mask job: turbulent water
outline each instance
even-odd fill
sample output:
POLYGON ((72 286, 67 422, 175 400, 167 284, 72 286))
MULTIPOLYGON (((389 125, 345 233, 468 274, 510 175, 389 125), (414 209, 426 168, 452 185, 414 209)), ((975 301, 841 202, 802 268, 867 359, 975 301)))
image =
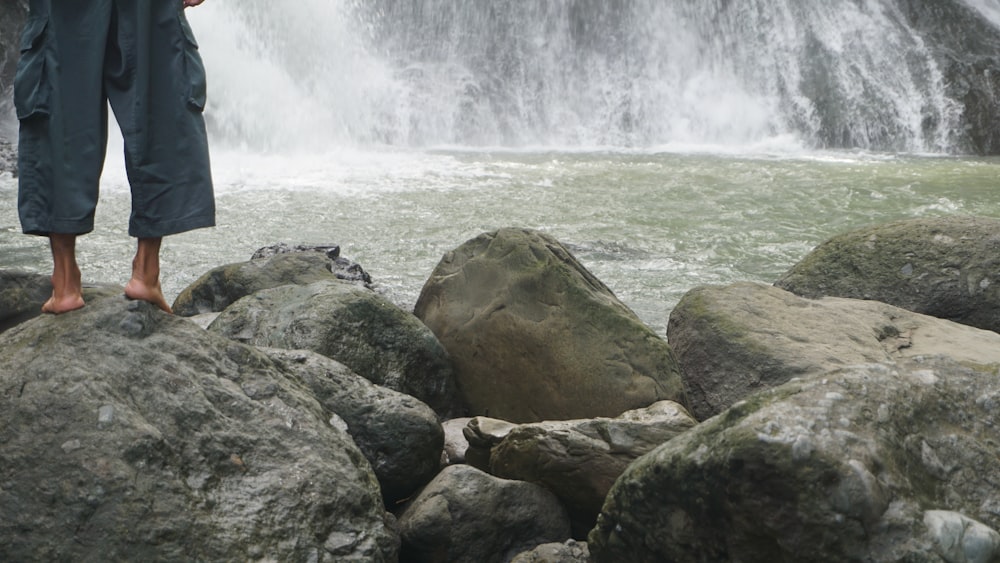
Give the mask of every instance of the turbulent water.
MULTIPOLYGON (((220 226, 169 238, 164 251, 164 283, 169 299, 204 271, 219 264, 246 260, 256 248, 276 241, 342 244, 343 254, 362 263, 391 298, 405 306, 410 306, 441 255, 481 232, 509 225, 545 230, 569 246, 575 255, 651 326, 663 333, 669 311, 684 292, 697 285, 744 280, 771 282, 824 238, 853 227, 900 218, 953 214, 1000 216, 999 160, 833 153, 790 156, 655 153, 541 152, 364 152, 339 153, 326 158, 221 154, 216 161, 220 226)), ((96 231, 79 242, 80 261, 88 279, 124 283, 133 243, 126 235, 128 202, 123 173, 108 173, 96 231)), ((44 240, 17 234, 13 180, 0 180, 0 248, 3 264, 45 271, 48 266, 44 240)))
MULTIPOLYGON (((809 147, 842 147, 914 152, 946 152, 953 148, 962 105, 947 95, 942 72, 923 31, 912 28, 896 0, 802 2, 798 0, 562 0, 553 2, 426 0, 300 0, 292 10, 284 4, 259 0, 209 5, 196 18, 213 30, 202 38, 206 51, 232 54, 212 69, 221 82, 214 125, 224 136, 268 148, 324 142, 405 146, 504 146, 643 147, 691 143, 739 146, 788 137, 809 147)), ((966 6, 994 19, 1000 12, 998 0, 968 0, 966 6)))
MULTIPOLYGON (((744 280, 772 281, 821 241, 846 229, 901 218, 959 213, 1000 217, 1000 159, 942 156, 950 150, 956 107, 943 93, 940 74, 917 33, 905 26, 890 2, 862 1, 589 0, 464 2, 439 0, 299 0, 293 3, 256 0, 211 0, 189 13, 210 74, 210 123, 220 226, 168 238, 164 251, 164 285, 169 299, 211 266, 247 259, 256 248, 273 243, 339 243, 345 255, 363 264, 390 297, 407 308, 444 252, 483 232, 512 225, 540 229, 562 241, 629 306, 662 334, 672 305, 692 286, 744 280), (838 120, 836 143, 825 132, 830 119, 838 120)), ((126 235, 129 198, 120 160, 121 140, 112 140, 95 232, 80 240, 78 251, 87 280, 124 283, 134 243, 126 235)), ((18 234, 15 179, 0 176, 0 266, 48 270, 45 240, 18 234)), ((1000 0, 969 0, 969 6, 1000 23, 1000 0)))

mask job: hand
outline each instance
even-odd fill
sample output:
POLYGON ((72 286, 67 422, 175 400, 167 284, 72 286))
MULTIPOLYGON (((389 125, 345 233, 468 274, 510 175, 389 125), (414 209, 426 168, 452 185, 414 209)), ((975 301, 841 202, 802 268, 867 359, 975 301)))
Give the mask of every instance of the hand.
POLYGON ((185 8, 190 7, 194 7, 199 5, 203 3, 204 0, 184 0, 184 6, 185 8))

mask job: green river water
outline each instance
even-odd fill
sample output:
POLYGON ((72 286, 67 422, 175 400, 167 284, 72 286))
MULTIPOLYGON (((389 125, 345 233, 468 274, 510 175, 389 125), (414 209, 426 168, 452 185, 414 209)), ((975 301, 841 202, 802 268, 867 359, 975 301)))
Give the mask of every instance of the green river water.
MULTIPOLYGON (((270 156, 229 151, 214 155, 219 226, 168 238, 163 251, 163 285, 169 301, 210 267, 248 259, 255 249, 275 242, 340 244, 342 255, 361 263, 388 297, 405 308, 412 308, 423 284, 443 254, 480 233, 510 226, 539 229, 560 240, 627 305, 662 335, 671 309, 686 291, 698 285, 750 280, 771 283, 822 241, 848 229, 905 218, 952 215, 1000 216, 1000 159, 897 155, 846 152, 756 154, 713 152, 475 152, 443 151, 368 151, 296 156, 270 156)), ((134 243, 127 235, 129 200, 124 174, 108 157, 95 232, 80 239, 78 253, 85 281, 125 283, 134 243)), ((47 272, 50 266, 46 239, 21 235, 16 212, 16 180, 0 176, 0 267, 47 272)))

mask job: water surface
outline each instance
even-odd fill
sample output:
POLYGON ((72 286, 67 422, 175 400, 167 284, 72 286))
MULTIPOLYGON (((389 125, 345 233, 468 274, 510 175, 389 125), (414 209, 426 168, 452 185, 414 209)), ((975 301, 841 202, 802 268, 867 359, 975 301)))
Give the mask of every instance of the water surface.
MULTIPOLYGON (((214 154, 219 226, 167 238, 163 253, 163 285, 169 301, 210 267, 248 259, 255 249, 275 242, 340 244, 344 255, 364 265, 383 292, 406 309, 412 307, 424 283, 443 254, 480 233, 503 227, 525 227, 545 231, 562 242, 648 324, 663 335, 670 310, 685 292, 695 286, 749 280, 771 283, 824 239, 849 229, 903 218, 956 215, 1000 216, 1000 159, 829 152, 758 154, 688 151, 470 151, 455 150, 339 152, 285 157, 224 150, 214 154)), ((121 168, 108 158, 95 232, 80 239, 78 253, 85 280, 119 283, 127 281, 134 241, 127 236, 128 190, 121 168)), ((47 272, 50 267, 46 239, 21 235, 16 214, 16 179, 0 176, 0 266, 47 272)))

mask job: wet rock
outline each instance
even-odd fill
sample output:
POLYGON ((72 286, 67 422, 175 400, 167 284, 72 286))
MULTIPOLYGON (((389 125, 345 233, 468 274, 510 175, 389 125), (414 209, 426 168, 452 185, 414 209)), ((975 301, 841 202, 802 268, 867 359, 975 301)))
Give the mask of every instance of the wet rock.
POLYGON ((975 562, 988 563, 1000 557, 1000 533, 959 513, 948 511, 932 510, 925 513, 924 520, 936 551, 947 563, 971 563, 975 562))
POLYGON ((1000 366, 965 367, 949 358, 922 358, 883 364, 858 365, 800 379, 761 392, 657 448, 631 465, 611 489, 588 543, 595 562, 644 561, 936 561, 935 550, 949 562, 962 549, 972 545, 976 560, 996 560, 995 531, 1000 523, 996 446, 1000 441, 1000 366), (926 511, 947 511, 958 515, 940 516, 926 511))
POLYGON ((374 292, 337 280, 327 280, 305 285, 286 285, 259 291, 230 305, 209 326, 209 330, 241 342, 258 346, 310 350, 336 360, 372 382, 413 396, 427 404, 442 417, 461 412, 452 366, 445 350, 427 327, 411 314, 403 311, 374 292))
POLYGON ((377 480, 338 416, 328 415, 307 387, 258 350, 221 338, 145 303, 121 298, 100 299, 75 312, 32 319, 0 334, 0 559, 7 561, 46 560, 203 560, 396 561, 398 546, 394 519, 385 512, 377 480))
MULTIPOLYGON (((0 332, 42 314, 41 307, 52 294, 51 276, 15 270, 0 270, 0 332)), ((124 295, 124 287, 101 284, 84 284, 83 295, 85 302, 89 303, 105 297, 124 295)))
POLYGON ((323 408, 337 415, 344 420, 350 434, 371 465, 380 484, 384 501, 390 506, 408 497, 420 487, 428 483, 438 472, 444 439, 444 433, 435 413, 429 407, 413 397, 374 384, 350 371, 346 366, 318 354, 302 350, 293 351, 267 348, 262 350, 285 371, 294 374, 306 385, 323 408))
POLYGON ((707 286, 691 289, 671 312, 667 333, 681 365, 689 395, 692 414, 700 421, 719 413, 750 394, 785 382, 792 378, 828 371, 837 367, 867 362, 891 362, 904 357, 941 354, 966 362, 986 364, 1000 361, 1000 335, 902 309, 879 302, 836 298, 806 299, 775 287, 745 281, 725 286, 707 286))
POLYGON ((586 563, 590 561, 587 543, 570 540, 564 543, 553 543, 541 545, 530 551, 517 555, 510 563, 586 563))
POLYGON ((467 425, 472 419, 468 417, 460 417, 462 418, 451 419, 442 423, 445 435, 444 451, 442 455, 442 465, 450 465, 464 463, 466 462, 466 453, 469 447, 468 441, 464 435, 464 430, 467 425))
POLYGON ((474 238, 444 256, 423 288, 414 312, 432 329, 453 359, 459 387, 471 413, 517 422, 613 416, 666 399, 684 402, 683 389, 674 357, 667 343, 647 327, 553 237, 531 230, 503 229, 474 238))
MULTIPOLYGON (((629 411, 614 419, 604 418, 569 421, 550 421, 519 425, 506 432, 489 451, 489 472, 495 476, 540 484, 554 493, 568 510, 572 524, 574 537, 583 539, 594 524, 602 504, 612 485, 630 463, 667 441, 695 426, 696 422, 684 408, 672 401, 662 401, 644 409, 629 411)), ((488 426, 480 424, 469 428, 482 428, 488 426)))
POLYGON ((250 260, 266 258, 280 254, 307 252, 319 252, 326 256, 331 262, 330 271, 340 280, 358 283, 370 288, 372 281, 371 276, 357 263, 345 258, 340 255, 340 247, 336 245, 289 245, 285 243, 279 243, 256 250, 250 260))
POLYGON ((401 515, 399 522, 402 537, 401 560, 419 562, 505 563, 516 555, 542 544, 563 541, 569 537, 569 523, 564 509, 552 494, 540 486, 528 483, 498 479, 470 466, 454 465, 446 468, 420 493, 401 515))
POLYGON ((259 258, 245 262, 231 264, 212 269, 190 285, 179 294, 172 307, 176 315, 190 316, 221 311, 241 298, 254 292, 290 284, 303 285, 326 280, 356 278, 356 274, 342 273, 337 261, 341 260, 338 246, 325 252, 311 251, 275 252, 269 255, 264 249, 258 250, 259 258), (332 259, 328 253, 336 254, 332 259))
POLYGON ((823 243, 787 272, 775 285, 798 295, 812 298, 829 296, 880 301, 915 312, 942 318, 1000 333, 1000 220, 982 217, 941 217, 915 219, 877 225, 844 233, 823 243))

